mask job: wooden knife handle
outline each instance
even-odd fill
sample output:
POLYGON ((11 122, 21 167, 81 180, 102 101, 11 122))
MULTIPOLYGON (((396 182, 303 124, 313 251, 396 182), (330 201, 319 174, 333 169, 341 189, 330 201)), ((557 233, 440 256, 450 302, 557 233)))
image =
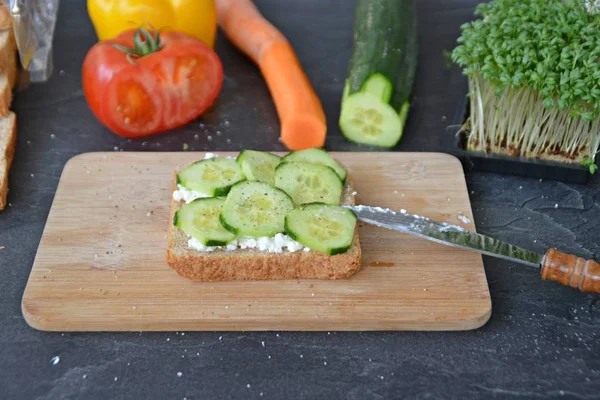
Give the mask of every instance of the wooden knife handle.
POLYGON ((567 286, 577 288, 583 292, 600 293, 600 264, 592 260, 588 260, 553 249, 549 249, 546 253, 542 261, 541 276, 543 280, 551 280, 567 286))

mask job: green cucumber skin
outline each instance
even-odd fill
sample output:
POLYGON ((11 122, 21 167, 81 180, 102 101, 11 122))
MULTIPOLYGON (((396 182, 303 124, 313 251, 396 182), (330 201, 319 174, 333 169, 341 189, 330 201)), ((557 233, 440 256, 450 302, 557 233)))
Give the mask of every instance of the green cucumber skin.
MULTIPOLYGON (((394 109, 400 112, 410 104, 410 99, 414 84, 418 58, 418 40, 417 19, 416 0, 403 0, 400 12, 405 16, 403 19, 405 24, 404 29, 405 33, 404 38, 404 47, 402 63, 400 64, 399 73, 394 85, 394 90, 390 104, 394 107, 394 109)), ((403 123, 404 124, 408 112, 406 111, 403 123)))
POLYGON ((226 220, 223 215, 222 213, 219 217, 219 222, 220 220, 221 224, 225 229, 234 234, 237 235, 239 234, 239 230, 233 226, 228 224, 226 220))
POLYGON ((400 3, 407 0, 358 0, 355 9, 353 36, 353 48, 348 71, 349 94, 361 91, 365 82, 372 74, 378 72, 385 76, 391 83, 395 83, 398 73, 398 68, 402 58, 399 49, 403 41, 402 28, 402 22, 398 10, 400 3))
POLYGON ((409 98, 412 90, 415 74, 417 59, 416 0, 358 0, 356 5, 353 40, 354 44, 348 72, 347 81, 349 89, 348 95, 362 90, 365 82, 372 74, 379 73, 385 76, 393 86, 393 92, 391 98, 391 105, 398 111, 409 98))
MULTIPOLYGON (((227 196, 227 195, 233 186, 233 185, 229 186, 215 189, 214 194, 213 192, 213 197, 223 197, 227 196)), ((243 182, 243 179, 242 181, 239 182, 243 182)))
POLYGON ((205 245, 205 246, 212 247, 226 246, 228 243, 228 242, 213 240, 208 240, 205 245))

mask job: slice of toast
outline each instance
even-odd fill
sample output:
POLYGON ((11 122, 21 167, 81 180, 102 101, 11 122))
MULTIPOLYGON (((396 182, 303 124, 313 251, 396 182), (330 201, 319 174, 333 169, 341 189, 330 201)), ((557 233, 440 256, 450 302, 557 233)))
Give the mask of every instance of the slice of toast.
POLYGON ((17 76, 16 53, 12 52, 7 55, 8 60, 4 71, 0 73, 0 118, 8 115, 10 106, 13 98, 13 89, 16 83, 17 76))
POLYGON ((0 118, 0 210, 4 209, 7 204, 8 180, 8 175, 14 156, 16 141, 16 115, 10 111, 7 116, 0 118))
MULTIPOLYGON (((212 252, 199 252, 188 247, 188 236, 170 222, 166 255, 168 265, 182 276, 190 279, 202 281, 248 280, 321 279, 334 279, 347 278, 359 271, 361 264, 361 250, 357 226, 351 248, 344 253, 332 256, 314 251, 306 252, 302 251, 277 253, 270 253, 254 249, 239 249, 232 251, 218 249, 212 252)), ((342 205, 354 205, 353 184, 348 176, 342 199, 342 205)), ((171 222, 175 213, 183 203, 171 200, 171 222)), ((174 179, 173 190, 177 187, 174 179)))

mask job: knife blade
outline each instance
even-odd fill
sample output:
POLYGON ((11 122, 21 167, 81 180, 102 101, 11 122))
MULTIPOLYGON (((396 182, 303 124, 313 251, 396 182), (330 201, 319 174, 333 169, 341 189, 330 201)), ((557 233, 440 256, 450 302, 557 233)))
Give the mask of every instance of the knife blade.
POLYGON ((600 264, 592 260, 588 260, 553 249, 548 249, 544 255, 465 229, 459 226, 435 221, 423 216, 408 213, 405 209, 398 212, 385 208, 360 205, 346 206, 356 214, 359 220, 373 225, 409 234, 438 243, 457 248, 469 250, 523 264, 540 270, 541 277, 545 280, 550 280, 578 289, 583 292, 600 293, 600 264))
POLYGON ((458 248, 470 250, 524 264, 536 268, 540 268, 543 255, 478 233, 467 230, 459 226, 435 221, 423 216, 408 213, 404 210, 400 212, 378 207, 358 205, 348 207, 356 214, 359 220, 377 226, 409 234, 438 243, 458 248))

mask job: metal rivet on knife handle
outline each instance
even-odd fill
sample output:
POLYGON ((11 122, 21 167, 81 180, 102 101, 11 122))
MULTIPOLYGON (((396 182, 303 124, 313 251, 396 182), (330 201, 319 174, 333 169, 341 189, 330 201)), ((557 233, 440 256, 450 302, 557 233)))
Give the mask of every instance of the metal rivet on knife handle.
POLYGON ((549 249, 546 253, 542 261, 541 277, 545 280, 550 280, 578 289, 583 292, 600 293, 600 264, 592 260, 588 260, 553 249, 549 249))

